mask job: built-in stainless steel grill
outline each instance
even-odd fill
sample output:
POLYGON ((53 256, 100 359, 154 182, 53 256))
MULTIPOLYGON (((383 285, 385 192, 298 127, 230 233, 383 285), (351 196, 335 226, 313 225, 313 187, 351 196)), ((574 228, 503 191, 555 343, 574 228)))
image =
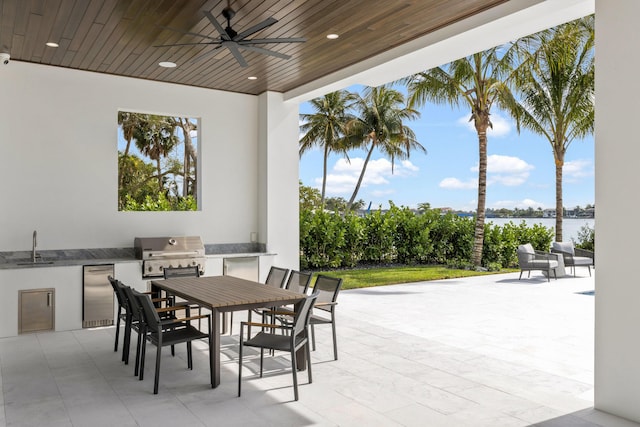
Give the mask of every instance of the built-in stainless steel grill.
POLYGON ((137 258, 142 260, 142 277, 162 277, 164 274, 164 268, 172 268, 181 267, 198 266, 202 275, 204 273, 205 257, 205 249, 200 237, 196 236, 188 236, 186 237, 155 237, 147 238, 135 237, 134 242, 135 254, 137 258))

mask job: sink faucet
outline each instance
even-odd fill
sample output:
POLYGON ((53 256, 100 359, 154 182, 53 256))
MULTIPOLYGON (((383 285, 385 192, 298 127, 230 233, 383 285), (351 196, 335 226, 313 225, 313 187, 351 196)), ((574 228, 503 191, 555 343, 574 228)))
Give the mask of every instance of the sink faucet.
POLYGON ((32 251, 32 262, 34 262, 35 263, 38 257, 37 252, 36 254, 37 238, 37 230, 34 230, 33 232, 32 251))

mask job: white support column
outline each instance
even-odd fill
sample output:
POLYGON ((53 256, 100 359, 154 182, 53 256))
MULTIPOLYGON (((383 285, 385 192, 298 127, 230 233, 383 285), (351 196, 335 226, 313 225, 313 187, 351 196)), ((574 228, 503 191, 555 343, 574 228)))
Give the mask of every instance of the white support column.
POLYGON ((638 195, 640 147, 638 140, 638 99, 640 95, 640 80, 637 75, 640 65, 637 42, 640 35, 638 27, 640 4, 637 0, 596 1, 596 132, 595 136, 596 190, 596 245, 595 334, 595 408, 640 422, 640 406, 638 402, 640 390, 640 287, 637 264, 640 229, 635 223, 635 214, 640 211, 640 199, 638 195))
POLYGON ((272 264, 293 269, 299 269, 299 166, 298 143, 299 127, 298 102, 284 102, 282 93, 266 92, 259 95, 258 158, 258 204, 259 208, 258 223, 258 241, 267 244, 267 251, 276 253, 272 264))

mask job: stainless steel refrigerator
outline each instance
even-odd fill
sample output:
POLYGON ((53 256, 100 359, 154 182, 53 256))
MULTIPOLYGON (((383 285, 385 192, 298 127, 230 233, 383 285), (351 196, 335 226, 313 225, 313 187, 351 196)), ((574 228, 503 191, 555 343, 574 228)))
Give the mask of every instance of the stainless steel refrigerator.
POLYGON ((114 324, 114 291, 107 277, 114 274, 114 264, 104 264, 100 265, 83 265, 83 328, 103 326, 109 326, 114 324))

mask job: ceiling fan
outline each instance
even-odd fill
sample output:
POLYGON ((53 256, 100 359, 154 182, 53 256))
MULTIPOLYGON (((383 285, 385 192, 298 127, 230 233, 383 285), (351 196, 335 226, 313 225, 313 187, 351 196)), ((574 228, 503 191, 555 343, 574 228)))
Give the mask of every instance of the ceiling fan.
POLYGON ((231 20, 235 15, 236 12, 231 8, 228 1, 227 7, 223 8, 222 14, 228 23, 225 29, 208 10, 203 12, 208 19, 221 36, 217 37, 185 31, 168 27, 162 27, 170 30, 211 40, 210 41, 186 43, 153 46, 157 47, 193 46, 204 45, 211 45, 216 46, 208 52, 192 62, 202 59, 205 55, 210 54, 221 48, 227 48, 232 54, 241 67, 247 67, 248 64, 240 51, 241 49, 255 52, 284 59, 290 59, 289 55, 284 54, 257 46, 257 45, 273 43, 301 43, 306 41, 306 39, 297 37, 291 38, 275 38, 249 39, 248 37, 278 22, 275 18, 271 17, 243 31, 239 32, 235 31, 231 25, 231 20))

